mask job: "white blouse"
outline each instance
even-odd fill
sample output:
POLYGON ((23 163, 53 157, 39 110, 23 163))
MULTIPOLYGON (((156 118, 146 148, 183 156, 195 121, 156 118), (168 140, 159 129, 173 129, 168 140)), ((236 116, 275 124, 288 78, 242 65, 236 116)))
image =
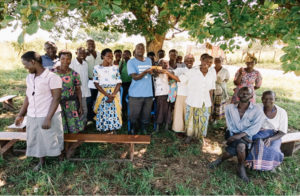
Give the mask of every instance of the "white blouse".
MULTIPOLYGON (((266 118, 262 126, 262 129, 272 129, 275 131, 280 131, 284 133, 287 133, 288 127, 288 119, 287 112, 282 108, 276 105, 275 106, 277 110, 276 116, 272 119, 266 118)), ((260 106, 262 109, 263 111, 263 104, 260 104, 260 106)))
POLYGON ((202 108, 204 104, 205 107, 209 107, 212 105, 209 91, 215 89, 215 86, 216 78, 213 71, 208 71, 206 75, 204 76, 200 70, 199 68, 192 68, 187 71, 185 75, 179 77, 180 81, 184 82, 187 81, 187 95, 186 104, 192 107, 201 108, 202 108))
POLYGON ((98 83, 99 83, 100 86, 104 85, 104 86, 108 85, 109 86, 114 86, 118 84, 118 83, 122 83, 120 76, 119 69, 119 67, 114 65, 110 66, 106 66, 98 65, 94 67, 93 75, 94 73, 93 82, 98 83))

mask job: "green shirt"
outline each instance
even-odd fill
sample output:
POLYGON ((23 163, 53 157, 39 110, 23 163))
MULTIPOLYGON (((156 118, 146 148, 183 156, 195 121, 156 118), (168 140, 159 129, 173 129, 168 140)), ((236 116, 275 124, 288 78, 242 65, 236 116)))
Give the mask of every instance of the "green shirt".
POLYGON ((119 65, 120 67, 120 71, 121 79, 123 83, 127 82, 131 82, 132 79, 131 76, 128 75, 127 66, 127 62, 125 61, 120 61, 120 65, 119 65))

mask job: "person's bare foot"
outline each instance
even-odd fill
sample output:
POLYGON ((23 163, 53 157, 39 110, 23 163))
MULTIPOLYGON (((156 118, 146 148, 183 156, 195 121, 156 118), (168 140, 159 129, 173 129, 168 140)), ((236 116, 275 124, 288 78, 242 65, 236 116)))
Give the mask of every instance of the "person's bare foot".
POLYGON ((58 158, 60 162, 64 161, 65 159, 65 151, 62 151, 58 158))
POLYGON ((187 144, 190 144, 192 139, 192 137, 191 136, 187 136, 185 140, 186 145, 187 144))
POLYGON ((213 169, 219 166, 222 162, 222 158, 218 158, 218 159, 210 163, 209 166, 210 169, 213 169))
POLYGON ((238 168, 238 175, 245 183, 249 183, 250 181, 250 180, 247 175, 246 172, 246 170, 244 166, 243 165, 239 165, 238 168))
POLYGON ((41 165, 43 164, 39 162, 33 169, 33 171, 37 172, 41 170, 43 165, 41 165))

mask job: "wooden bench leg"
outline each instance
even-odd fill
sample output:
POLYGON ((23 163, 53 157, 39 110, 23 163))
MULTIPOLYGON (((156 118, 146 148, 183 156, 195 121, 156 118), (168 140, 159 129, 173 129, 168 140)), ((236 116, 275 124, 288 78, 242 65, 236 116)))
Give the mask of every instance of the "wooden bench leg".
POLYGON ((281 145, 281 150, 285 156, 292 156, 293 154, 294 149, 295 145, 295 142, 288 142, 290 143, 285 143, 281 145))
POLYGON ((71 158, 71 157, 75 152, 76 148, 77 148, 85 141, 79 141, 75 143, 70 144, 72 145, 67 144, 68 147, 66 149, 66 157, 67 159, 71 158))
POLYGON ((130 146, 130 160, 133 161, 134 155, 134 143, 131 143, 130 146))
POLYGON ((13 104, 13 99, 10 99, 3 102, 3 107, 8 110, 15 110, 15 108, 13 104))
POLYGON ((300 149, 300 144, 295 144, 293 152, 294 153, 298 150, 300 149))
POLYGON ((16 139, 14 139, 7 142, 7 143, 2 146, 0 144, 0 152, 2 158, 4 154, 19 140, 16 139))

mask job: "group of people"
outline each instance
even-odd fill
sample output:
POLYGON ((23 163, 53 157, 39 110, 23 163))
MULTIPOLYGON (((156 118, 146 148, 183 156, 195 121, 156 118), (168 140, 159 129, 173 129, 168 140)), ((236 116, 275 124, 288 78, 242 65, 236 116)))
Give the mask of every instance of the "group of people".
POLYGON ((141 43, 136 45, 132 59, 130 50, 113 50, 106 48, 100 52, 96 51, 96 46, 94 40, 87 40, 86 47, 79 47, 76 51, 76 58, 72 59, 72 53, 67 50, 61 50, 56 56, 57 48, 53 42, 46 42, 44 46, 46 54, 41 57, 37 52, 29 51, 22 55, 22 62, 30 74, 26 77, 27 91, 23 105, 15 121, 17 125, 21 123, 27 113, 27 147, 26 156, 40 157, 40 162, 35 169, 39 169, 44 164, 46 156, 59 156, 64 148, 63 133, 78 133, 84 130, 88 122, 94 121, 96 129, 101 132, 112 134, 123 127, 125 120, 130 122, 129 134, 149 134, 149 125, 151 121, 151 112, 154 113, 155 132, 172 130, 181 135, 186 135, 185 143, 189 143, 194 138, 200 139, 203 143, 207 133, 208 124, 226 117, 227 130, 226 135, 227 144, 226 151, 220 158, 210 164, 211 169, 218 166, 221 162, 236 155, 238 159, 238 173, 241 178, 248 183, 245 166, 260 170, 272 170, 282 162, 284 156, 280 151, 280 139, 287 131, 287 115, 285 110, 274 104, 275 98, 275 93, 271 91, 264 92, 262 99, 263 105, 255 105, 255 90, 261 87, 262 79, 260 73, 253 68, 257 61, 254 55, 248 54, 245 60, 247 68, 240 68, 235 75, 234 82, 236 87, 230 105, 230 101, 226 84, 230 79, 229 71, 222 64, 222 58, 214 58, 206 53, 200 56, 201 65, 194 65, 195 59, 193 55, 189 54, 182 58, 175 49, 169 50, 169 59, 165 59, 165 50, 159 50, 157 54, 149 52, 145 58, 145 46, 141 43))

